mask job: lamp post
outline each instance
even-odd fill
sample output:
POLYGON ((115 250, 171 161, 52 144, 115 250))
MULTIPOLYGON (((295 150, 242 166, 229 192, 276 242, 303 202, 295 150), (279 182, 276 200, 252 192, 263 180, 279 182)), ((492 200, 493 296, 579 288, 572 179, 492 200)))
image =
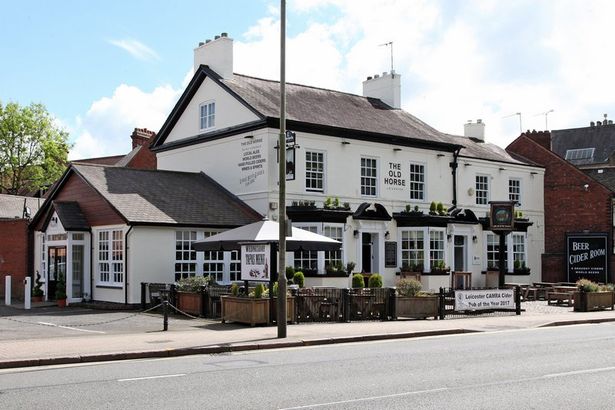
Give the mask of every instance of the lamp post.
POLYGON ((285 79, 285 46, 286 14, 286 0, 281 0, 280 3, 280 128, 278 147, 279 155, 279 201, 278 212, 279 232, 278 281, 277 316, 277 328, 278 338, 286 338, 287 334, 287 298, 286 300, 287 281, 285 273, 286 261, 286 207, 285 203, 286 189, 286 108, 285 79))

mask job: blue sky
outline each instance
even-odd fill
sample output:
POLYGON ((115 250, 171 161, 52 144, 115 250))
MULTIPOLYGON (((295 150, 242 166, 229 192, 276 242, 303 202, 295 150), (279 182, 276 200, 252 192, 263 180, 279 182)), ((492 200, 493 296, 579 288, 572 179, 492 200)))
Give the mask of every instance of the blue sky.
MULTIPOLYGON (((461 135, 466 120, 484 119, 488 141, 504 146, 519 135, 519 116, 514 114, 520 111, 523 129, 544 129, 546 111, 550 129, 583 127, 607 113, 613 116, 615 59, 611 51, 615 30, 610 18, 615 13, 615 2, 599 0, 519 0, 506 2, 495 0, 288 0, 288 81, 360 94, 364 77, 391 69, 389 49, 378 45, 393 40, 395 69, 402 77, 402 108, 442 131, 461 135)), ((129 135, 134 127, 145 127, 157 131, 190 78, 194 46, 199 42, 225 31, 235 40, 235 72, 278 80, 279 0, 177 1, 41 1, 17 2, 2 0, 0 19, 0 102, 42 102, 66 129, 75 145, 70 157, 75 158, 125 153, 130 149, 129 135)))

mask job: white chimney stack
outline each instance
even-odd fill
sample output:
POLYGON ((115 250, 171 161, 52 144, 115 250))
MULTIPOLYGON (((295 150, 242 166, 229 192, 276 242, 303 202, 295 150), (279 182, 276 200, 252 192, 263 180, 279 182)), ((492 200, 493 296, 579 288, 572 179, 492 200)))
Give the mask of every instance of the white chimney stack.
POLYGON ((381 76, 377 74, 372 77, 367 77, 367 80, 363 81, 363 96, 365 97, 378 98, 390 106, 397 109, 401 108, 401 88, 400 75, 395 73, 393 70, 389 73, 384 72, 381 76))
POLYGON ((477 119, 476 123, 472 123, 472 120, 468 121, 468 123, 464 124, 464 136, 481 142, 485 142, 485 123, 483 123, 482 119, 477 119))
POLYGON ((226 79, 232 77, 233 71, 233 41, 227 34, 222 32, 220 36, 216 36, 214 40, 208 40, 204 43, 200 42, 198 47, 194 49, 194 71, 196 72, 200 65, 206 65, 222 77, 226 79))

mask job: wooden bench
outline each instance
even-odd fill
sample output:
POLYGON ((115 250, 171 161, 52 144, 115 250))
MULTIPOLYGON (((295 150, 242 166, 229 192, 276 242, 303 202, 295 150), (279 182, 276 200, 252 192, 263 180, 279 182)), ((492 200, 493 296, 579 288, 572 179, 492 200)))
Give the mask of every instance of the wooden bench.
POLYGON ((574 292, 564 291, 566 292, 558 291, 548 291, 546 295, 548 305, 558 305, 565 304, 569 307, 572 307, 574 302, 574 292))

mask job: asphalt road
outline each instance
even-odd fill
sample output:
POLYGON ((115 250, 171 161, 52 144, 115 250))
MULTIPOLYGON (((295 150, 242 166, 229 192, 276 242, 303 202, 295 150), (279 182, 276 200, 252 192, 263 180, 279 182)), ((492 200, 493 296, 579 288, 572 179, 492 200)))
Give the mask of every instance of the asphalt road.
POLYGON ((615 324, 594 324, 552 328, 546 328, 316 347, 164 359, 115 362, 0 371, 0 409, 132 408, 284 409, 295 408, 360 409, 533 409, 615 409, 615 324))

